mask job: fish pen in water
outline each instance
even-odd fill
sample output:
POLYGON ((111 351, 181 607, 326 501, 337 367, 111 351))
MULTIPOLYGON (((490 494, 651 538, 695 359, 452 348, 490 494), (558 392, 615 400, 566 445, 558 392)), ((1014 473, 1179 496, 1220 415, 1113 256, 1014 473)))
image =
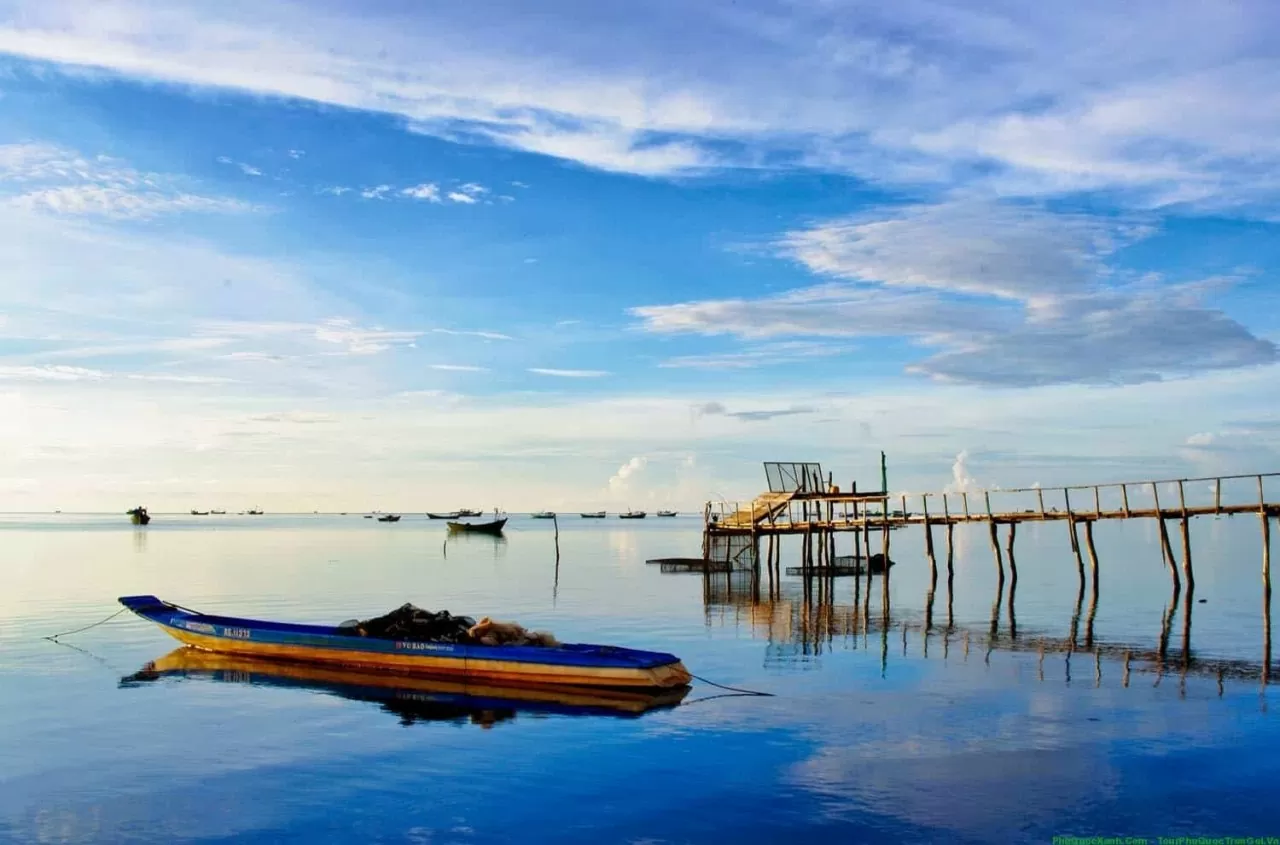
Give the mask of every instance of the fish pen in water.
POLYGON ((1060 486, 890 495, 884 458, 881 452, 881 483, 879 489, 860 493, 855 482, 843 491, 817 463, 765 463, 769 489, 748 503, 708 502, 704 509, 703 560, 730 564, 729 569, 749 569, 759 582, 762 561, 770 596, 781 586, 781 540, 787 536, 800 538, 800 565, 786 567, 786 574, 802 577, 805 590, 832 591, 827 581, 844 575, 866 580, 863 620, 869 612, 872 575, 882 574, 882 599, 887 615, 893 531, 923 528, 925 558, 930 572, 930 607, 939 576, 934 526, 945 531, 945 556, 948 590, 954 579, 954 527, 986 525, 1000 597, 1007 581, 1011 597, 1019 580, 1015 544, 1019 524, 1061 522, 1075 563, 1081 603, 1089 585, 1094 608, 1099 598, 1102 563, 1094 538, 1094 524, 1100 521, 1156 519, 1161 558, 1172 585, 1175 606, 1182 597, 1188 620, 1196 586, 1190 527, 1196 517, 1258 516, 1261 535, 1260 570, 1264 650, 1257 669, 1265 685, 1271 678, 1270 520, 1280 517, 1280 501, 1268 498, 1268 485, 1280 495, 1280 473, 1273 473, 1060 486), (837 554, 837 539, 847 534, 851 547, 848 554, 837 554), (1178 543, 1171 539, 1170 522, 1178 532, 1178 543))

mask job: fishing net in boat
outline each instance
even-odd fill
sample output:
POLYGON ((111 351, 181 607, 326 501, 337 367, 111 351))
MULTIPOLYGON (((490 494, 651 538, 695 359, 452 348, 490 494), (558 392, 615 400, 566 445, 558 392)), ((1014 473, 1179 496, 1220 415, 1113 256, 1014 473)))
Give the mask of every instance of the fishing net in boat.
POLYGON ((337 627, 339 632, 354 636, 411 641, 468 644, 494 646, 511 645, 552 647, 561 644, 550 632, 530 631, 515 623, 495 621, 486 616, 478 622, 467 616, 454 616, 446 610, 432 612, 408 603, 384 615, 367 620, 348 620, 337 627))
POLYGON ((471 643, 472 638, 468 631, 476 624, 474 619, 464 616, 454 616, 446 610, 434 612, 419 608, 409 602, 384 615, 366 620, 348 620, 338 627, 339 632, 356 636, 411 641, 453 643, 471 643))

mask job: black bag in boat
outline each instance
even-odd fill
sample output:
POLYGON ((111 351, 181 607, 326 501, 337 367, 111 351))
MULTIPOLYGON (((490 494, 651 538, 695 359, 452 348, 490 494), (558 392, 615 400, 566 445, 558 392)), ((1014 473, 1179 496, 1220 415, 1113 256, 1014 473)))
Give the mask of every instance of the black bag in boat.
POLYGON ((382 616, 362 621, 343 622, 338 628, 339 633, 375 638, 425 642, 460 643, 472 642, 468 630, 475 625, 475 620, 465 616, 453 616, 446 610, 431 612, 408 603, 382 616))

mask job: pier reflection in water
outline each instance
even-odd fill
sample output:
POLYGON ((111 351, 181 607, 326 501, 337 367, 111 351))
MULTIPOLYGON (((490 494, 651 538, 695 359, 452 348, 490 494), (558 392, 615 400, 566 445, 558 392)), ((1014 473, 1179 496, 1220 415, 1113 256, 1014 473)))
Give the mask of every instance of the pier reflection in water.
POLYGON ((1160 627, 1148 641, 1118 642, 1095 637, 1095 625, 1101 593, 1096 578, 1088 591, 1081 580, 1069 621, 1064 619, 1063 634, 1046 627, 1019 630, 1016 611, 1017 576, 997 580, 989 620, 985 626, 954 624, 954 575, 949 564, 946 624, 935 624, 936 576, 931 577, 923 611, 893 611, 889 589, 871 589, 872 580, 887 581, 883 575, 842 579, 821 576, 786 579, 774 578, 772 566, 764 570, 707 568, 700 575, 707 624, 738 625, 767 642, 765 664, 776 666, 799 662, 837 648, 858 649, 881 648, 882 670, 886 667, 891 635, 900 632, 904 657, 910 641, 918 644, 922 657, 928 658, 931 643, 940 644, 944 660, 954 644, 961 643, 967 660, 971 648, 980 647, 987 661, 993 651, 1038 653, 1042 681, 1045 654, 1063 655, 1066 681, 1071 682, 1071 662, 1089 661, 1099 682, 1104 660, 1121 663, 1126 687, 1135 673, 1152 675, 1157 686, 1167 673, 1177 673, 1184 685, 1188 675, 1216 678, 1220 694, 1224 679, 1259 680, 1265 686, 1273 681, 1267 662, 1271 657, 1270 628, 1266 624, 1263 661, 1196 656, 1192 646, 1194 591, 1175 584, 1162 613, 1160 627))

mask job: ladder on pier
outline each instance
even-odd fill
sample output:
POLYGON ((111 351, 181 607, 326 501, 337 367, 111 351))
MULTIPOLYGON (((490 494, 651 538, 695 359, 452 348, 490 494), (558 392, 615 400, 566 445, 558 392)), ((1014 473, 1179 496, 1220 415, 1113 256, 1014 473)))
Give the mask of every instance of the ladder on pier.
POLYGON ((751 506, 737 510, 720 518, 717 524, 723 528, 736 529, 749 529, 760 523, 769 521, 787 510, 792 498, 796 495, 794 491, 766 492, 753 500, 751 506))

